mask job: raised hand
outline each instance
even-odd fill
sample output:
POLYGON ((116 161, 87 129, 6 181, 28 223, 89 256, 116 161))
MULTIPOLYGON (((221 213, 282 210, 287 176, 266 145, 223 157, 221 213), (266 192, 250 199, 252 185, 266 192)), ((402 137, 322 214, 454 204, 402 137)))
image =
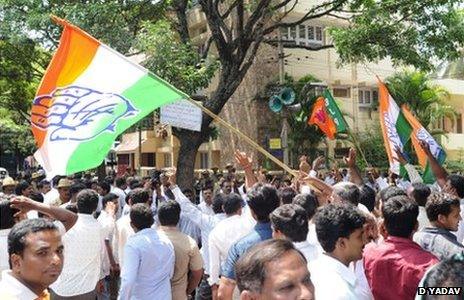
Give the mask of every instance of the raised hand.
POLYGON ((425 141, 420 139, 419 144, 426 154, 428 156, 432 156, 432 154, 430 150, 429 144, 425 141))
POLYGON ((238 150, 236 150, 235 153, 235 159, 238 164, 244 169, 246 169, 251 168, 252 164, 252 158, 248 156, 247 155, 245 152, 242 152, 238 150))
POLYGON ((350 148, 349 152, 347 157, 344 157, 344 161, 350 169, 356 167, 356 150, 354 148, 350 148))
POLYGON ((24 213, 24 214, 32 210, 35 210, 37 206, 37 202, 23 196, 19 196, 14 198, 13 198, 10 203, 11 203, 10 206, 21 211, 18 214, 24 213))
POLYGON ((401 164, 404 165, 408 163, 408 162, 403 155, 403 154, 400 149, 396 147, 395 150, 394 148, 397 158, 396 160, 401 164))
POLYGON ((311 169, 311 167, 307 161, 307 157, 304 155, 302 155, 299 159, 300 162, 299 167, 299 171, 304 173, 308 174, 311 169))
POLYGON ((313 162, 312 170, 317 171, 323 164, 325 160, 325 158, 322 154, 321 156, 318 156, 313 162))
POLYGON ((176 168, 171 168, 173 169, 168 170, 166 174, 167 180, 170 186, 172 186, 176 185, 176 168))

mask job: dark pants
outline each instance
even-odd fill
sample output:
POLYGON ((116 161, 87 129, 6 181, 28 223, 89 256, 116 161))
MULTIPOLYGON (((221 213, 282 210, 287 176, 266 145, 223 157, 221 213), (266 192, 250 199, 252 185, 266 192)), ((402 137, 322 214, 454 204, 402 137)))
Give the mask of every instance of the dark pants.
POLYGON ((96 298, 96 291, 91 291, 91 292, 79 295, 67 297, 57 295, 53 290, 50 290, 50 299, 53 300, 95 300, 96 298))
POLYGON ((200 283, 197 289, 196 290, 195 300, 208 300, 212 299, 212 292, 207 280, 209 276, 206 274, 204 274, 200 283))

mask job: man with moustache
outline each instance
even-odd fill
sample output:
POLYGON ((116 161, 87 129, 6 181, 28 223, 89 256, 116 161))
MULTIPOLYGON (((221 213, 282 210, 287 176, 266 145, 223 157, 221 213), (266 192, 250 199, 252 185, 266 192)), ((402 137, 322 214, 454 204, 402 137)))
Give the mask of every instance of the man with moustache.
POLYGON ((4 271, 2 275, 3 280, 0 283, 0 299, 35 299, 42 300, 49 299, 48 286, 56 281, 62 270, 63 266, 63 246, 60 233, 58 229, 52 222, 40 218, 38 219, 30 219, 22 221, 14 226, 8 236, 8 250, 11 270, 4 271))

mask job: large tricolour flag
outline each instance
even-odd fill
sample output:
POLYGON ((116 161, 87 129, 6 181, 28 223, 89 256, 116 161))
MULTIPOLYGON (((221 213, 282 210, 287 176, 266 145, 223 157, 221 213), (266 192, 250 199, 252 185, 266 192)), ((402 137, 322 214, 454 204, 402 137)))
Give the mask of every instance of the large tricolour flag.
POLYGON ((38 148, 34 156, 46 171, 48 176, 59 175, 66 175, 96 167, 103 161, 117 136, 158 107, 179 100, 188 98, 188 96, 142 67, 128 60, 122 55, 103 44, 79 28, 55 17, 55 21, 64 27, 59 46, 50 63, 39 87, 33 103, 31 114, 32 129, 38 148))
POLYGON ((378 85, 379 86, 380 122, 385 146, 390 165, 390 170, 396 174, 400 174, 400 167, 395 150, 395 148, 400 149, 404 154, 404 146, 410 141, 412 129, 411 125, 407 121, 399 107, 391 96, 383 82, 379 80, 378 85))

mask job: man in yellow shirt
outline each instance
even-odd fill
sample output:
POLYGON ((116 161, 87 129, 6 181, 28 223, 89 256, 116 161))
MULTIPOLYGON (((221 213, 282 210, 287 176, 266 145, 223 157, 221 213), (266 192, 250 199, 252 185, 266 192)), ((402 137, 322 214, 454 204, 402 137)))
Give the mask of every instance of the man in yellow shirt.
POLYGON ((175 258, 174 274, 171 280, 172 300, 186 300, 198 285, 201 280, 203 273, 203 261, 197 243, 189 236, 179 231, 176 226, 179 221, 181 209, 179 204, 175 201, 169 200, 160 204, 158 211, 158 217, 160 225, 159 230, 160 234, 165 234, 174 246, 175 258))

